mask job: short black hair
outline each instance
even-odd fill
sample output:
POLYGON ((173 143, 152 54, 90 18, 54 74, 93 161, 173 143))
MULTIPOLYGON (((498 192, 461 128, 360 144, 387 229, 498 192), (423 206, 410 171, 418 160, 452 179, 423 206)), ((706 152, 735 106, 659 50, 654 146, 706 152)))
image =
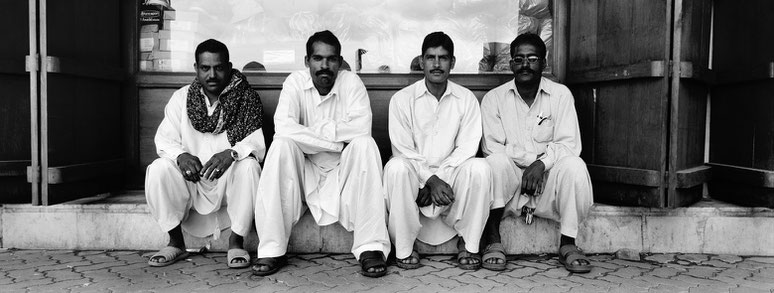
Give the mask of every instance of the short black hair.
POLYGON ((230 59, 229 52, 225 44, 221 42, 214 39, 209 39, 204 41, 198 45, 195 51, 195 59, 198 64, 199 59, 199 55, 205 52, 216 53, 220 53, 225 60, 222 60, 228 63, 230 59))
POLYGON ((519 35, 511 42, 510 47, 510 54, 512 58, 518 46, 524 44, 530 44, 534 46, 537 50, 540 58, 546 58, 547 51, 546 46, 544 42, 537 34, 531 33, 524 33, 519 35))
POLYGON ((452 57, 454 57, 454 46, 453 42, 450 37, 446 34, 440 31, 434 32, 427 35, 424 40, 422 44, 422 51, 420 56, 424 56, 426 50, 429 48, 441 47, 447 50, 452 57))
POLYGON ((321 42, 330 45, 334 47, 336 52, 336 55, 341 56, 341 44, 338 39, 333 33, 328 30, 324 31, 316 32, 309 38, 306 44, 306 49, 307 57, 311 57, 313 50, 313 44, 316 42, 321 42))

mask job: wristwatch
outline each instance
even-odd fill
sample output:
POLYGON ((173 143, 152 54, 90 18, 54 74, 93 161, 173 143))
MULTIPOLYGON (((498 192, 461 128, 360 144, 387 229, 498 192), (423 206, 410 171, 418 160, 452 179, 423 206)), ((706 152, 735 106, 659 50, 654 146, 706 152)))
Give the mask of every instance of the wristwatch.
POLYGON ((236 161, 238 160, 238 156, 239 156, 238 152, 232 149, 231 148, 230 153, 231 157, 236 161))

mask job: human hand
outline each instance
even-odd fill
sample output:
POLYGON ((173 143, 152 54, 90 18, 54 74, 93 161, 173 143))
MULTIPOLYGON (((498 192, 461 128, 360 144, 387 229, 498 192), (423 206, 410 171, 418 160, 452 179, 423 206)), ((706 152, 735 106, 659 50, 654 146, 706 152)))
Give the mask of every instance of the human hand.
POLYGON ((231 149, 227 149, 223 151, 215 154, 214 154, 201 170, 200 175, 204 178, 211 180, 218 179, 230 167, 234 160, 231 156, 231 149))
POLYGON ((537 160, 526 168, 523 173, 521 188, 521 193, 534 196, 542 194, 543 188, 543 184, 545 168, 544 164, 541 160, 537 160))
POLYGON ((426 188, 429 187, 430 189, 430 194, 432 201, 432 203, 438 206, 443 206, 448 205, 454 202, 454 194, 450 186, 444 181, 435 175, 432 175, 426 182, 426 188))
POLYGON ((201 163, 198 157, 194 156, 189 153, 181 153, 177 158, 177 163, 180 170, 185 180, 193 182, 197 182, 200 180, 200 176, 199 172, 201 171, 202 167, 201 163))
POLYGON ((426 186, 420 189, 417 197, 416 202, 419 207, 424 207, 429 205, 432 204, 432 198, 430 194, 430 187, 426 186))

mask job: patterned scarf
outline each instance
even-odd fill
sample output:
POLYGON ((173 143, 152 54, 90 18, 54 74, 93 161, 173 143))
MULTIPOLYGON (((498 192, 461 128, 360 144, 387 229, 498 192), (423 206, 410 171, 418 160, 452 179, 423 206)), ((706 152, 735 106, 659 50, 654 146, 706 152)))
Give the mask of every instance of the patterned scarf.
POLYGON ((262 126, 262 105, 258 93, 251 88, 244 75, 235 69, 231 70, 231 80, 220 95, 219 102, 211 116, 207 115, 206 97, 203 93, 201 84, 196 78, 191 84, 188 91, 186 107, 189 119, 196 130, 200 132, 218 134, 226 131, 229 142, 232 146, 262 126))

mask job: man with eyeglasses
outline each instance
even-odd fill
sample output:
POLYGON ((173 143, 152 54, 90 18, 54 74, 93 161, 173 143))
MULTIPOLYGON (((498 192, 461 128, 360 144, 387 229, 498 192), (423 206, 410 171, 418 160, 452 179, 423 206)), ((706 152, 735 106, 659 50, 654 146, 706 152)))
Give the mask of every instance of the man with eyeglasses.
POLYGON ((286 264, 285 255, 292 227, 297 223, 305 209, 304 201, 318 225, 324 226, 338 222, 348 231, 354 231, 352 252, 361 264, 362 274, 369 277, 380 277, 386 274, 386 256, 390 251, 390 243, 385 221, 386 211, 381 179, 382 163, 376 143, 371 136, 372 116, 369 98, 365 86, 357 75, 342 69, 341 44, 334 34, 327 30, 313 34, 306 43, 305 65, 309 68, 291 73, 284 82, 274 117, 275 135, 266 157, 264 176, 258 185, 258 194, 255 205, 255 221, 259 242, 257 250, 258 259, 252 270, 253 275, 264 276, 273 274, 286 264))
POLYGON ((506 265, 505 253, 499 232, 500 222, 503 216, 524 214, 527 224, 531 223, 533 215, 559 222, 561 235, 559 247, 559 259, 568 271, 576 273, 588 273, 592 265, 575 243, 579 225, 584 219, 593 203, 591 182, 586 165, 580 157, 581 147, 580 134, 573 96, 567 87, 543 77, 542 73, 546 66, 546 47, 539 35, 528 33, 519 35, 510 45, 512 59, 510 65, 515 79, 488 92, 482 100, 483 137, 482 150, 493 172, 494 201, 481 243, 486 243, 482 266, 491 270, 504 270, 506 265))

